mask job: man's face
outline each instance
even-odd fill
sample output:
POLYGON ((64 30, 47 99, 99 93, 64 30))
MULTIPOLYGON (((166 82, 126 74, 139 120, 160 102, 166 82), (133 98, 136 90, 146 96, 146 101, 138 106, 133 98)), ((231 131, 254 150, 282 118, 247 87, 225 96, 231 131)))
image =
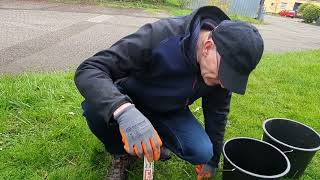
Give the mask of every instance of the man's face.
POLYGON ((220 60, 221 58, 212 39, 207 37, 207 34, 204 35, 208 38, 205 38, 199 43, 203 43, 199 47, 197 53, 197 60, 199 64, 201 72, 202 77, 204 81, 207 85, 212 86, 221 84, 220 80, 219 79, 219 70, 220 60))

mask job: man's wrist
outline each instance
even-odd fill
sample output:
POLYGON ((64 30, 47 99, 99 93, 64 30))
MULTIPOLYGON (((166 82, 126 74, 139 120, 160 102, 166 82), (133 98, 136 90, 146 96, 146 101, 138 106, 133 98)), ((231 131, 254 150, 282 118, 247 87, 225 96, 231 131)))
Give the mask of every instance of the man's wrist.
POLYGON ((115 117, 119 114, 125 109, 129 106, 133 104, 130 103, 127 103, 123 104, 114 111, 113 116, 115 117))

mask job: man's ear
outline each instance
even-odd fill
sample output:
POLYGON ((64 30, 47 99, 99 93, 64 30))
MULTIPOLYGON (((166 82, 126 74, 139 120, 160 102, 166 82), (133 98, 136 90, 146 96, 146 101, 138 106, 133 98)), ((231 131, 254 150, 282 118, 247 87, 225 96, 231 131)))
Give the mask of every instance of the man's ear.
POLYGON ((207 39, 204 44, 204 48, 203 49, 204 55, 206 55, 207 56, 209 52, 215 45, 212 39, 207 39))

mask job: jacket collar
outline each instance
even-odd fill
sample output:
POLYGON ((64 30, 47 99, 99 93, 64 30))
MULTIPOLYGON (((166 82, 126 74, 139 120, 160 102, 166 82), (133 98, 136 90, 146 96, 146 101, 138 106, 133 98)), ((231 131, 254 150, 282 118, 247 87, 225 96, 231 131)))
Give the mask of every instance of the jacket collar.
POLYGON ((192 57, 188 52, 193 51, 196 49, 190 50, 190 47, 196 47, 190 45, 192 42, 192 34, 199 24, 199 20, 203 18, 209 18, 213 20, 216 24, 220 24, 223 20, 230 20, 230 19, 222 10, 215 6, 204 6, 192 12, 186 19, 187 29, 186 27, 185 35, 181 42, 181 45, 182 51, 185 56, 187 60, 187 63, 191 66, 193 71, 195 72, 199 72, 199 69, 196 58, 192 57))

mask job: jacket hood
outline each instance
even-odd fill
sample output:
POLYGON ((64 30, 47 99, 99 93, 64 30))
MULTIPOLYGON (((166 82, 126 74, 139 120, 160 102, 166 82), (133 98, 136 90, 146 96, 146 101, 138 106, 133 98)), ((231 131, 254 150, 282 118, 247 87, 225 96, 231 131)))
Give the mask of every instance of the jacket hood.
POLYGON ((202 19, 204 18, 208 18, 213 20, 217 25, 221 23, 222 21, 226 20, 230 20, 230 18, 219 8, 215 6, 204 6, 192 12, 187 18, 187 26, 186 30, 185 35, 181 42, 181 46, 183 54, 186 56, 187 62, 191 67, 192 67, 193 71, 198 72, 199 68, 196 59, 189 57, 187 52, 191 51, 189 50, 190 46, 192 33, 195 28, 197 24, 195 23, 198 18, 202 19))

